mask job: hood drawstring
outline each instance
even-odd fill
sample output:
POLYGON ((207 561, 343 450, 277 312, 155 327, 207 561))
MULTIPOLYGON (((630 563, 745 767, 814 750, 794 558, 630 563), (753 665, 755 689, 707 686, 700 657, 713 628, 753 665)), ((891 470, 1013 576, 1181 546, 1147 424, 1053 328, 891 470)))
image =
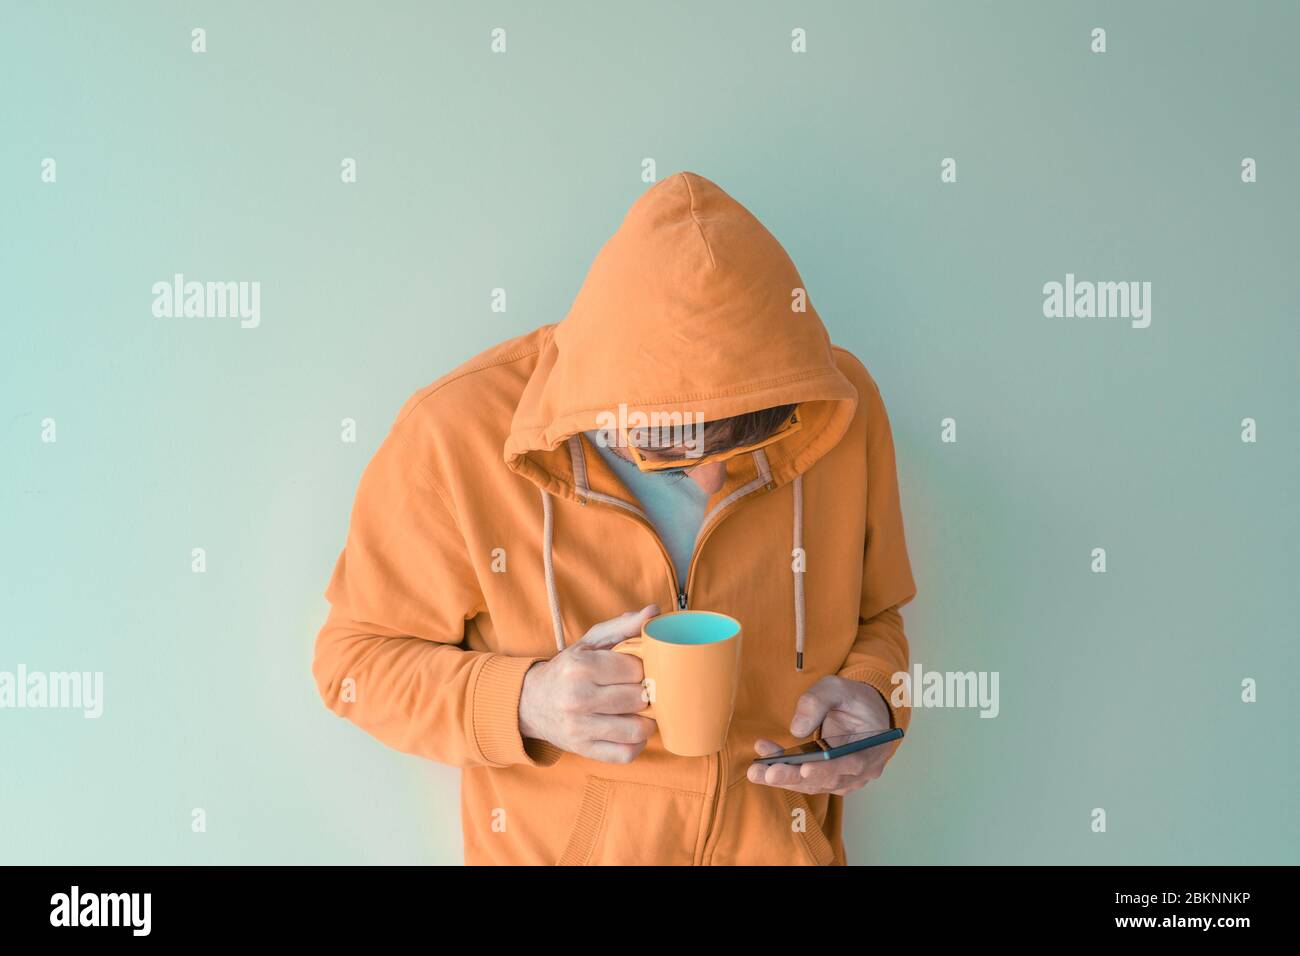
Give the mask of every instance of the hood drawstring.
MULTIPOLYGON (((792 569, 794 578, 795 669, 802 672, 806 640, 806 610, 804 584, 806 557, 802 550, 803 540, 803 500, 802 475, 797 475, 793 482, 793 536, 792 569)), ((549 606, 557 651, 564 651, 566 643, 553 563, 554 517, 554 506, 551 494, 540 488, 543 508, 543 564, 549 606)))
POLYGON ((793 482, 793 537, 792 568, 794 575, 795 649, 796 671, 802 672, 806 637, 806 614, 804 582, 806 555, 803 551, 803 510, 802 475, 797 475, 793 482))
POLYGON ((553 545, 554 523, 553 502, 550 495, 543 489, 539 489, 542 498, 543 510, 543 558, 545 579, 551 616, 557 651, 563 651, 566 645, 553 564, 553 545))

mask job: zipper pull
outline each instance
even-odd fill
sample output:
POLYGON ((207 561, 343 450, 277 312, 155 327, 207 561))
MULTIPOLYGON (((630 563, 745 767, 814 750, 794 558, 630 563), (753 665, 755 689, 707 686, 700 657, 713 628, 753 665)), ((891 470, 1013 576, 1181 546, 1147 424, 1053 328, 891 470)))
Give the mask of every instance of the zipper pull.
POLYGON ((687 596, 686 591, 683 589, 678 591, 678 608, 681 610, 687 610, 687 596))

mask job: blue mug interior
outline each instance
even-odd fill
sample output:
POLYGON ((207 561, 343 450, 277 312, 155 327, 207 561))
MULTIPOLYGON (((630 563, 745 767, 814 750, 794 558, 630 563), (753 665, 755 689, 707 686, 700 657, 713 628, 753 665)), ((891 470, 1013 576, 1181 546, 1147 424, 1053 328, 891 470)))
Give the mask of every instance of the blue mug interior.
POLYGON ((724 615, 707 612, 684 612, 654 619, 646 624, 645 633, 650 637, 661 642, 679 645, 705 645, 728 640, 739 632, 739 623, 724 615))

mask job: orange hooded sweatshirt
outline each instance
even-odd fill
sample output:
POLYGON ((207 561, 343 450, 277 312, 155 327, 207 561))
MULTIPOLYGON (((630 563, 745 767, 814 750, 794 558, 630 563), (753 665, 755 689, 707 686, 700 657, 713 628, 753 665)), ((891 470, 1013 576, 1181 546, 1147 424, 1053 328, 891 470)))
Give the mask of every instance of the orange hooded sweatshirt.
MULTIPOLYGON (((797 698, 826 674, 866 682, 890 699, 893 674, 909 667, 900 607, 916 593, 904 540, 891 432, 879 391, 859 360, 832 345, 789 256, 755 217, 711 181, 681 172, 646 190, 599 253, 565 320, 494 347, 412 396, 360 480, 344 550, 325 594, 333 608, 317 639, 313 672, 326 706, 394 749, 463 768, 461 810, 466 863, 478 864, 843 864, 842 799, 751 784, 745 776, 758 736, 787 744, 797 698), (726 749, 709 757, 685 758, 665 752, 657 734, 628 765, 605 764, 520 736, 518 706, 525 670, 582 637, 591 625, 651 603, 720 611, 742 621, 742 674, 726 749), (728 460, 725 485, 710 498, 686 582, 681 581, 642 508, 582 435, 623 404, 632 412, 701 413, 706 421, 788 403, 798 403, 803 427, 771 446, 728 460)), ((890 705, 895 726, 906 726, 909 712, 890 705)))

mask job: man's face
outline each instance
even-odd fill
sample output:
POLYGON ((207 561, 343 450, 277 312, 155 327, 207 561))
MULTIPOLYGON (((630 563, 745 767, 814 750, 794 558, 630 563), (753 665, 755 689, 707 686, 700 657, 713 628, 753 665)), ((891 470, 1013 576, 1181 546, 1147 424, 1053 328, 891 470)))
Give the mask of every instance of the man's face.
MULTIPOLYGON (((706 493, 712 495, 721 488, 726 478, 726 461, 714 461, 691 467, 690 449, 681 443, 669 446, 641 448, 642 453, 645 458, 655 461, 681 460, 683 468, 660 472, 664 474, 683 473, 706 493)), ((633 460, 627 448, 623 447, 616 432, 606 431, 607 446, 618 456, 629 461, 633 460)))

